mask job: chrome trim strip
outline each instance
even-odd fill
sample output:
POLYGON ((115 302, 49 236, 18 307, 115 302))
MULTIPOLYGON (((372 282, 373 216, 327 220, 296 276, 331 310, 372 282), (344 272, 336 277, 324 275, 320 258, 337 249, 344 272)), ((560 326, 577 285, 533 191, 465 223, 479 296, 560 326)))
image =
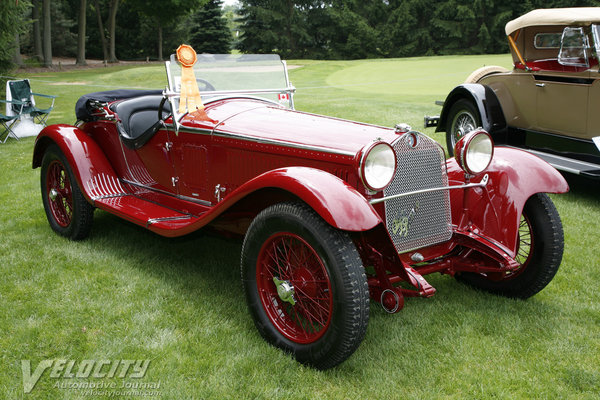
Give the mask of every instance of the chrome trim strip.
POLYGON ((318 146, 314 146, 298 144, 277 140, 272 139, 258 138, 249 137, 241 134, 230 133, 219 131, 214 131, 213 134, 220 137, 228 137, 246 141, 249 141, 262 144, 269 144, 284 147, 300 149, 304 150, 324 152, 325 153, 341 155, 353 157, 355 156, 355 152, 338 150, 336 149, 331 149, 318 146))
POLYGON ((93 201, 105 199, 110 198, 122 197, 132 195, 129 193, 120 193, 118 194, 112 194, 108 195, 98 196, 92 198, 93 201))
POLYGON ((158 222, 167 221, 181 220, 188 219, 197 218, 196 216, 190 215, 184 215, 180 216, 168 217, 156 218, 152 218, 148 219, 146 223, 146 227, 148 227, 153 224, 158 222))
MULTIPOLYGON (((214 102, 216 102, 231 99, 243 99, 256 100, 262 102, 268 103, 268 105, 280 108, 287 109, 288 108, 275 101, 265 98, 256 96, 246 95, 232 95, 214 96, 210 96, 206 95, 203 99, 204 105, 206 106, 214 102)), ((241 113, 252 110, 253 109, 249 109, 238 112, 241 113)), ((228 119, 232 117, 231 116, 226 118, 228 119)), ((259 106, 259 108, 264 106, 259 106)), ((234 114, 233 116, 238 114, 234 114)))
POLYGON ((165 63, 166 72, 167 76, 168 86, 169 89, 174 89, 174 84, 172 76, 170 70, 170 60, 166 60, 165 63))
MULTIPOLYGON (((200 91, 200 95, 203 96, 231 95, 238 94, 266 94, 273 93, 273 94, 285 92, 295 92, 296 89, 292 87, 286 87, 288 88, 272 89, 255 89, 237 90, 205 91, 200 91)), ((169 97, 180 97, 180 93, 169 90, 165 90, 163 95, 169 97)))
POLYGON ((181 124, 179 131, 180 132, 188 133, 191 134, 195 134, 210 135, 214 132, 212 130, 197 128, 193 128, 182 125, 181 124))
POLYGON ((212 206, 212 203, 204 200, 192 198, 186 196, 178 195, 162 190, 158 189, 145 185, 123 178, 120 179, 124 183, 139 187, 152 191, 167 195, 173 197, 184 200, 196 203, 207 206, 212 206))
POLYGON ((177 195, 176 197, 183 200, 196 203, 207 206, 212 206, 212 202, 195 198, 181 195, 177 195))
POLYGON ((287 62, 285 60, 281 60, 282 63, 284 68, 284 73, 286 81, 286 85, 289 91, 289 100, 290 108, 295 111, 294 101, 293 97, 296 90, 297 89, 293 86, 292 86, 290 82, 289 77, 287 66, 287 62))
POLYGON ((489 178, 487 174, 485 174, 480 183, 473 183, 461 185, 433 188, 418 190, 410 192, 403 193, 391 196, 375 199, 370 200, 369 203, 373 205, 392 199, 418 194, 445 190, 462 189, 470 188, 475 187, 484 187, 487 185, 489 178))

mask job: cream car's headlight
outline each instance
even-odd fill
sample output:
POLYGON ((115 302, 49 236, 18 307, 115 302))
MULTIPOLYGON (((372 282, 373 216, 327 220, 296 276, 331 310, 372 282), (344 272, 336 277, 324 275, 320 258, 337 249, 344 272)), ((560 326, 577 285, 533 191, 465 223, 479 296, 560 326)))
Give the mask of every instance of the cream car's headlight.
POLYGON ((454 150, 456 159, 461 167, 469 174, 476 175, 486 170, 491 162, 493 157, 494 147, 493 141, 491 137, 486 131, 479 129, 469 133, 460 139, 456 144, 454 150))
POLYGON ((376 191, 380 191, 389 185, 393 178, 396 167, 396 158, 394 150, 388 143, 383 142, 379 142, 372 145, 363 152, 359 168, 359 174, 364 185, 371 190, 376 191))

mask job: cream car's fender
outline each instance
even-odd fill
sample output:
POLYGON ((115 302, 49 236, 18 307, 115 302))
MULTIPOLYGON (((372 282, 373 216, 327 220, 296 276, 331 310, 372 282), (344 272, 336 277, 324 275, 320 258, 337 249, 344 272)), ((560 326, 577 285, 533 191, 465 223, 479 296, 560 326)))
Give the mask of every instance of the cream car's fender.
POLYGON ((446 99, 440 116, 440 120, 437 126, 436 132, 445 131, 448 118, 451 108, 458 100, 463 99, 471 101, 478 111, 481 122, 481 127, 494 136, 495 140, 497 134, 506 130, 507 125, 500 102, 492 89, 488 86, 475 83, 465 83, 454 88, 448 95, 446 99))

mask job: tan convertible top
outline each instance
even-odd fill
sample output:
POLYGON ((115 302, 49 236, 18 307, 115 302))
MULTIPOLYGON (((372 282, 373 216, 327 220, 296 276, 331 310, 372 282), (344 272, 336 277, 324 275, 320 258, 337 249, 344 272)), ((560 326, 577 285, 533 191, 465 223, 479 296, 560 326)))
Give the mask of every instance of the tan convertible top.
POLYGON ((574 8, 537 9, 506 23, 505 33, 509 35, 519 29, 530 26, 555 25, 589 25, 593 23, 600 23, 600 7, 578 7, 574 8))

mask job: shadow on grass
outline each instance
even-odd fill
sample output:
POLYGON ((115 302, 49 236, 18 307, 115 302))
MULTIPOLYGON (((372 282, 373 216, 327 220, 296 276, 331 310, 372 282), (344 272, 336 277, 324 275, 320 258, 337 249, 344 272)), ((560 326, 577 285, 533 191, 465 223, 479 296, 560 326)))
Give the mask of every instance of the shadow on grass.
POLYGON ((235 296, 236 302, 243 301, 239 270, 239 264, 242 241, 220 236, 207 229, 201 230, 185 236, 173 238, 166 238, 102 211, 96 211, 94 218, 94 226, 89 241, 101 243, 103 249, 124 260, 131 260, 131 265, 135 265, 146 273, 154 274, 163 279, 169 280, 180 289, 191 295, 197 294, 190 282, 200 279, 209 281, 210 296, 220 297, 226 302, 235 296))
POLYGON ((596 203, 600 200, 600 179, 594 179, 588 178, 578 175, 566 173, 562 173, 569 185, 571 194, 578 196, 584 199, 592 201, 596 203))
MULTIPOLYGON (((555 317, 559 314, 551 302, 533 299, 529 301, 513 300, 477 291, 457 282, 452 277, 436 275, 427 278, 439 291, 432 299, 406 299, 406 308, 396 315, 386 314, 377 303, 371 301, 371 321, 366 339, 353 358, 325 375, 343 373, 343 379, 354 379, 368 370, 375 373, 378 364, 394 359, 398 373, 409 374, 414 366, 412 359, 415 348, 419 351, 420 363, 439 363, 439 351, 453 353, 459 341, 467 337, 473 340, 498 340, 505 335, 513 336, 515 328, 519 335, 531 336, 532 340, 543 330, 555 331, 560 323, 555 317)), ((224 315, 249 338, 259 353, 268 347, 255 330, 246 308, 239 270, 241 240, 225 238, 206 230, 178 238, 165 238, 103 212, 96 212, 91 241, 97 242, 106 250, 140 269, 144 273, 152 274, 168 282, 173 289, 199 306, 211 300, 217 314, 224 315), (143 260, 153 260, 149 264, 143 260)), ((203 324, 202 318, 192 319, 189 324, 203 324)), ((522 338, 517 347, 524 344, 522 338)))

